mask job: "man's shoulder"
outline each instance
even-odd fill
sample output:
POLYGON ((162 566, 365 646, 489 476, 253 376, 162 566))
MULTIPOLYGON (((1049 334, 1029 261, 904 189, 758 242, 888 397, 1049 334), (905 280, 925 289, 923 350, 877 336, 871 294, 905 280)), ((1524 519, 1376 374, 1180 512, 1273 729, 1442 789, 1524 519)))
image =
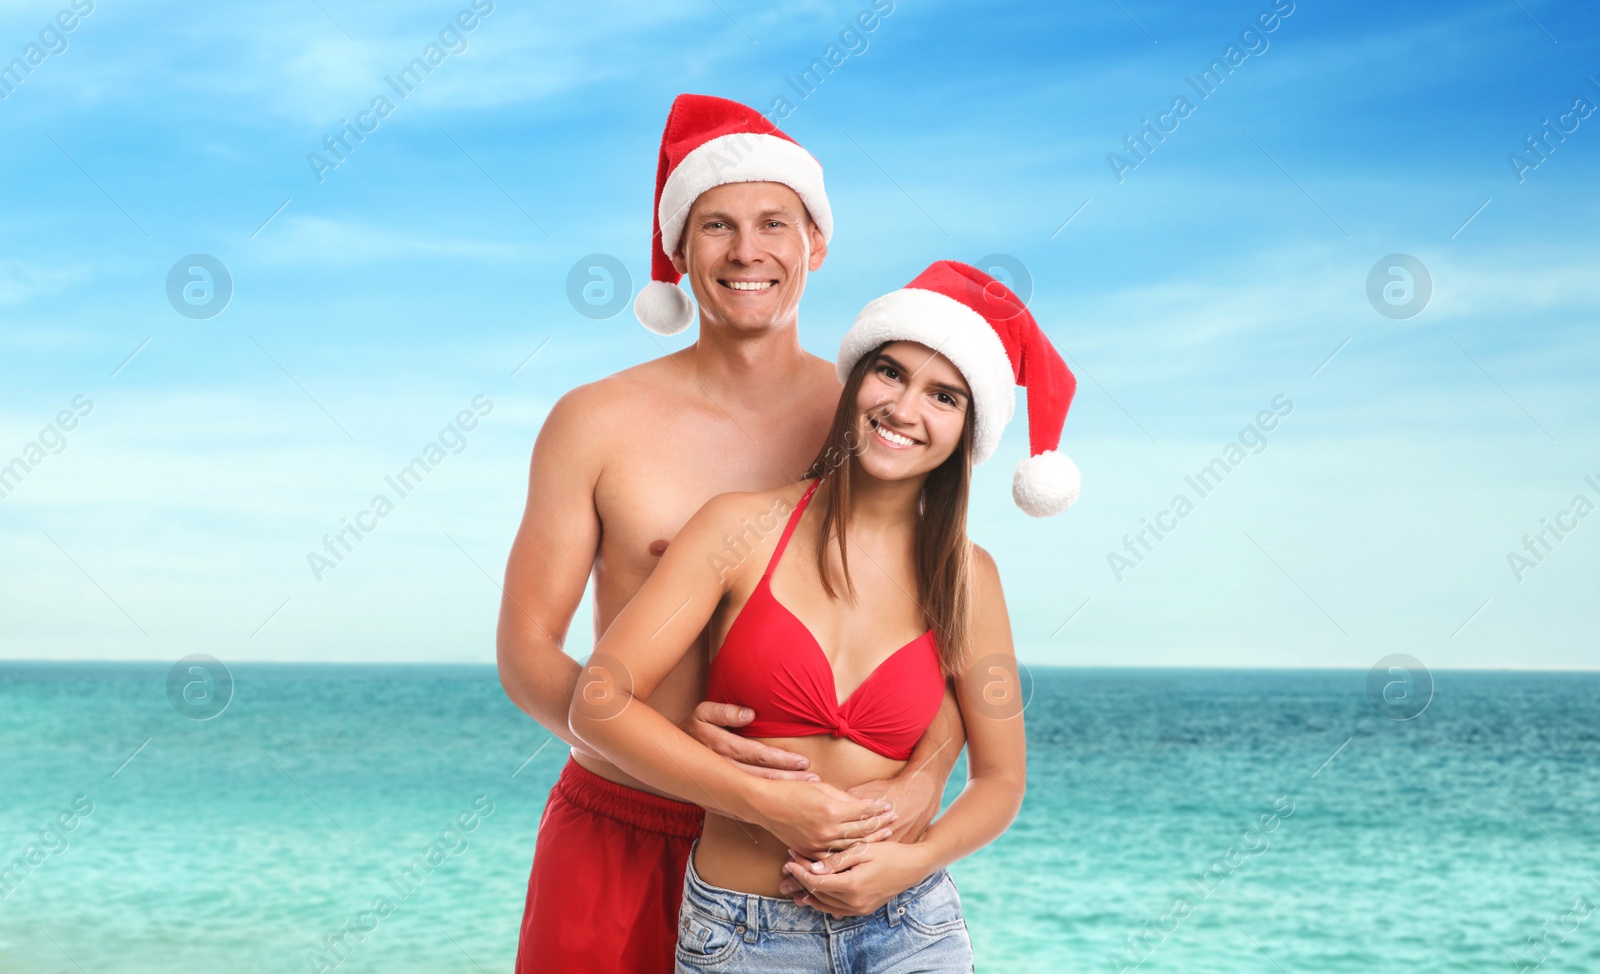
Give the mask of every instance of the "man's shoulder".
POLYGON ((807 375, 814 381, 825 387, 830 386, 834 391, 842 390, 842 384, 837 373, 837 366, 835 361, 805 350, 807 375))
POLYGON ((624 410, 635 414, 642 409, 650 409, 667 404, 676 395, 669 381, 665 381, 673 367, 665 358, 648 361, 574 387, 561 395, 551 410, 550 419, 563 425, 589 423, 598 425, 607 422, 617 413, 624 410))

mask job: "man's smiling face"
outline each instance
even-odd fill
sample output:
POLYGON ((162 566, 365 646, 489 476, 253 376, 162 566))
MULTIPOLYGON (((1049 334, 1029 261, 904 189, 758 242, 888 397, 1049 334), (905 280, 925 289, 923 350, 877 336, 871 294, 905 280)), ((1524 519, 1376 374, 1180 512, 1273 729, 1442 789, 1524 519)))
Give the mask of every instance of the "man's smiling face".
POLYGON ((794 322, 808 272, 820 269, 827 251, 821 231, 812 222, 799 196, 787 186, 776 182, 738 182, 714 187, 697 198, 690 210, 674 265, 687 279, 697 299, 703 324, 719 324, 743 331, 762 331, 794 322))

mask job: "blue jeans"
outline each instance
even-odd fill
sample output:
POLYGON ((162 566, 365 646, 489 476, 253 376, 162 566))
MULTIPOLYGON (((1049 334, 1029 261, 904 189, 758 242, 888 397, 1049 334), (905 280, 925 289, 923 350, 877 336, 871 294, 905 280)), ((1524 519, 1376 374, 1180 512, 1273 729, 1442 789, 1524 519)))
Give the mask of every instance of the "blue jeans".
POLYGON ((942 869, 894 898, 871 915, 837 918, 785 898, 750 894, 708 885, 698 876, 692 849, 686 870, 680 917, 675 969, 678 974, 768 972, 824 972, 832 974, 908 974, 914 972, 968 974, 974 970, 973 953, 956 888, 948 872, 942 869))

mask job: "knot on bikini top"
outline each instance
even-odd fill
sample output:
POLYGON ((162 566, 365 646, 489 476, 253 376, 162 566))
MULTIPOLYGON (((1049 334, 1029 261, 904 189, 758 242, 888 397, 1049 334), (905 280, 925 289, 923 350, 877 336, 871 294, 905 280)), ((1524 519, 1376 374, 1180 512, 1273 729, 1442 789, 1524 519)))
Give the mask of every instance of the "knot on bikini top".
POLYGON ((828 734, 848 739, 893 760, 906 760, 942 705, 945 682, 931 628, 899 649, 880 663, 841 704, 832 665, 811 631, 774 597, 770 577, 818 483, 813 483, 792 513, 764 575, 732 623, 709 668, 707 699, 752 708, 756 718, 735 731, 745 737, 799 737, 828 734))

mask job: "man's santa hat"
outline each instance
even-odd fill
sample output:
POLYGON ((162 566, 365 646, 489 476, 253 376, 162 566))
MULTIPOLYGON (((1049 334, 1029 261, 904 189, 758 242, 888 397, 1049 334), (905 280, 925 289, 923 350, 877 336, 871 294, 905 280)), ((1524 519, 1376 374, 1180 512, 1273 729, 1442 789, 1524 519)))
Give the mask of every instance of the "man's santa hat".
POLYGON ((765 181, 783 183, 799 196, 826 241, 831 239, 833 225, 819 162, 757 111, 739 103, 711 96, 683 94, 674 99, 662 137, 657 174, 651 281, 641 289, 634 302, 635 315, 648 330, 664 335, 678 334, 692 323, 695 309, 686 291, 676 285, 681 277, 670 260, 678 247, 691 206, 705 191, 727 183, 765 181))
POLYGON ((843 339, 835 368, 842 384, 860 359, 888 341, 907 340, 922 343, 950 360, 964 376, 972 393, 975 416, 973 463, 981 463, 992 455, 1015 409, 1015 385, 1027 388, 1030 455, 1019 464, 1013 480, 1013 498, 1022 511, 1039 518, 1064 512, 1080 495, 1080 474, 1074 462, 1056 449, 1076 385, 1074 376, 1021 300, 1007 286, 972 266, 954 261, 936 261, 904 288, 873 300, 863 309, 843 339))

